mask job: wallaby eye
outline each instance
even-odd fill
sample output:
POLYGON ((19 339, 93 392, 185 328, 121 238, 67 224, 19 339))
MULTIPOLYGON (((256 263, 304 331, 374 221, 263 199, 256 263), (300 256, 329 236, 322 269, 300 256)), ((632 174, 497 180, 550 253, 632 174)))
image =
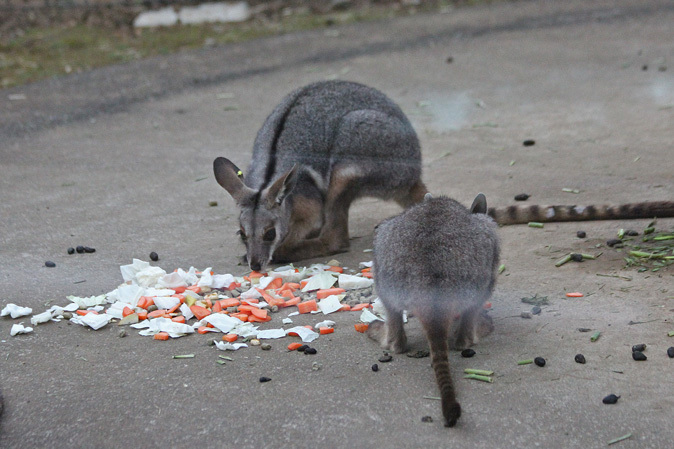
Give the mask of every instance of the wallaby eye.
POLYGON ((272 227, 265 231, 263 238, 264 241, 270 242, 274 240, 276 236, 276 233, 275 228, 272 227))
POLYGON ((236 232, 240 236, 241 240, 245 242, 247 239, 247 237, 243 229, 243 228, 236 232))

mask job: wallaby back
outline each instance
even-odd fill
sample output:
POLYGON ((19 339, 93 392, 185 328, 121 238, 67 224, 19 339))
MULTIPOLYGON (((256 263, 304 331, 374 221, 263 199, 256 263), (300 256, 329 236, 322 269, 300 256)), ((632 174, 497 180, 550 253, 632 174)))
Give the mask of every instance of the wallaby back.
POLYGON ((590 205, 586 206, 566 205, 513 205, 501 208, 489 208, 488 214, 499 224, 505 225, 514 224, 522 224, 530 222, 554 222, 577 221, 608 220, 674 217, 674 201, 655 201, 651 202, 642 202, 617 205, 590 205))
POLYGON ((342 251, 348 248, 348 209, 354 200, 363 196, 373 196, 385 199, 393 199, 405 206, 419 202, 427 190, 421 181, 421 157, 418 139, 410 123, 399 107, 379 91, 360 84, 342 81, 328 81, 311 84, 293 92, 283 99, 265 121, 255 140, 251 164, 245 173, 227 159, 219 158, 213 163, 216 179, 234 198, 241 210, 240 220, 242 237, 246 243, 248 260, 253 269, 263 268, 270 260, 290 261, 342 251))
POLYGON ((481 194, 472 205, 473 213, 457 202, 446 197, 428 198, 397 216, 384 221, 376 228, 374 242, 374 275, 376 290, 387 312, 386 330, 375 322, 368 333, 385 347, 398 352, 404 351, 406 339, 402 324, 402 311, 408 310, 421 321, 429 343, 434 371, 441 394, 443 412, 446 426, 454 426, 462 411, 456 399, 449 369, 448 354, 449 330, 456 315, 461 315, 458 336, 453 346, 468 347, 477 340, 476 330, 477 318, 483 305, 493 291, 499 258, 499 242, 494 221, 482 212, 486 210, 486 201, 481 194))

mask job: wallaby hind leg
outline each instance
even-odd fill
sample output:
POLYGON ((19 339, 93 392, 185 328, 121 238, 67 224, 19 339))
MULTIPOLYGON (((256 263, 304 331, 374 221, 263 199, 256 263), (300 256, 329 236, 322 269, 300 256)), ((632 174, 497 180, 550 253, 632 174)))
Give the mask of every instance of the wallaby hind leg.
POLYGON ((396 199, 396 201, 401 207, 406 208, 423 201, 424 197, 428 190, 424 183, 420 180, 415 183, 405 195, 396 199))
POLYGON ((448 357, 449 353, 448 336, 451 319, 437 315, 431 316, 420 316, 421 321, 429 343, 432 364, 437 382, 441 395, 441 404, 446 427, 453 427, 461 415, 461 406, 457 401, 451 375, 448 357))
POLYGON ((452 345, 452 349, 465 349, 478 342, 479 338, 478 331, 478 321, 482 307, 478 305, 463 312, 460 319, 458 331, 455 340, 452 345))
POLYGON ((405 331, 403 327, 403 319, 402 312, 393 311, 387 309, 387 322, 377 321, 370 323, 367 333, 369 337, 379 342, 384 349, 390 350, 396 353, 401 353, 406 350, 407 342, 405 331))

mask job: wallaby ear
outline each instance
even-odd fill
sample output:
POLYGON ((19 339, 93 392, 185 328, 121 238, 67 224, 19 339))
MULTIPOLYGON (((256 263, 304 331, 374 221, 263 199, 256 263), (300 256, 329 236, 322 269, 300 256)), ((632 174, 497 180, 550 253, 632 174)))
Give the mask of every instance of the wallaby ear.
POLYGON ((470 209, 470 212, 476 214, 476 213, 487 214, 487 206, 486 197, 483 193, 479 193, 475 198, 470 209))
POLYGON ((216 181, 230 194, 237 204, 241 203, 245 197, 254 193, 253 189, 251 189, 244 184, 242 171, 234 164, 229 160, 223 157, 219 157, 214 160, 213 166, 216 181))
POLYGON ((282 175, 271 185, 263 192, 263 198, 265 198, 267 206, 270 209, 275 206, 280 205, 295 186, 297 181, 297 175, 298 169, 296 163, 289 171, 282 175))
POLYGON ((424 196, 424 201, 426 201, 433 198, 433 195, 429 192, 427 192, 424 196))

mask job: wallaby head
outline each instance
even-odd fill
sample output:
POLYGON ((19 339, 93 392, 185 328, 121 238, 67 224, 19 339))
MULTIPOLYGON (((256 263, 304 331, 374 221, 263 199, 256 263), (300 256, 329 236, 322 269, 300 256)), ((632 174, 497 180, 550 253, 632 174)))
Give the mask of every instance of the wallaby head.
POLYGON ((297 178, 297 166, 294 166, 263 189, 255 190, 245 185, 242 171, 234 164, 226 158, 219 157, 214 160, 214 171, 216 180, 232 197, 240 209, 240 226, 239 235, 246 247, 248 264, 252 270, 261 271, 270 263, 275 250, 286 237, 289 231, 292 208, 290 204, 290 195, 294 188, 297 178))

